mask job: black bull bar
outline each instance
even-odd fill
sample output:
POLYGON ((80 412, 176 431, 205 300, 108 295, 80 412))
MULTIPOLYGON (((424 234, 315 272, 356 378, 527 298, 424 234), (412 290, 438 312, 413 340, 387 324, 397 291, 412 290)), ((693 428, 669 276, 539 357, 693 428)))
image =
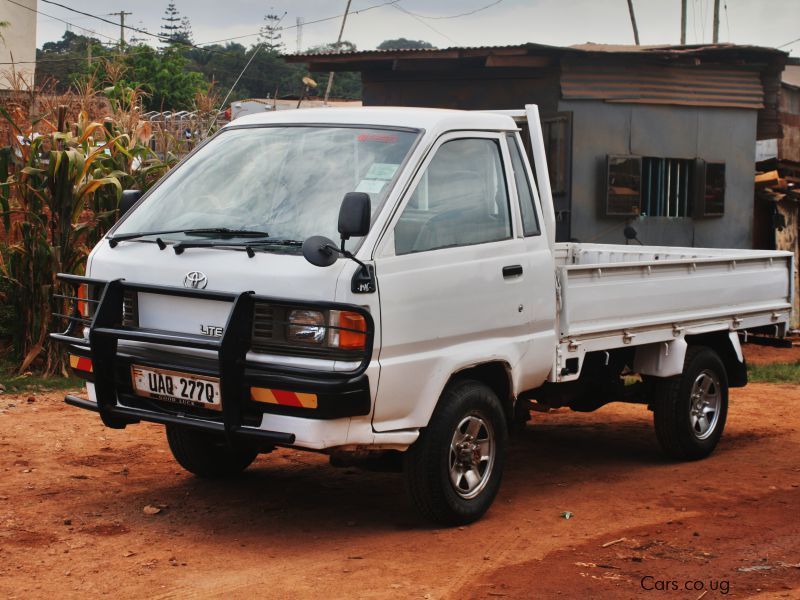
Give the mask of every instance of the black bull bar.
POLYGON ((92 359, 92 375, 86 378, 94 383, 97 403, 70 394, 65 397, 66 404, 98 412, 105 426, 120 429, 140 421, 187 426, 227 435, 228 439, 245 437, 273 444, 292 445, 296 439, 294 433, 267 431, 243 423, 243 416, 251 385, 320 393, 321 409, 302 416, 320 419, 369 414, 371 407, 368 378, 365 373, 371 359, 374 340, 374 322, 369 312, 360 306, 316 301, 302 301, 261 296, 252 292, 232 293, 127 282, 122 279, 107 281, 60 273, 58 278, 75 287, 74 295, 56 295, 62 299, 74 302, 69 314, 56 314, 70 322, 66 332, 49 334, 52 339, 67 345, 71 354, 92 359), (323 310, 344 310, 358 313, 365 318, 366 340, 362 360, 352 371, 323 371, 299 367, 248 362, 247 353, 251 346, 255 303, 323 310), (133 362, 163 368, 181 369, 195 374, 219 378, 222 405, 221 418, 213 419, 124 405, 117 400, 132 396, 121 388, 117 369, 133 362), (125 292, 142 293, 228 302, 231 307, 222 336, 218 338, 201 335, 123 325, 123 305, 125 292), (150 361, 120 353, 118 345, 119 340, 148 343, 168 347, 182 347, 216 352, 216 360, 205 360, 202 365, 180 362, 191 357, 172 358, 173 364, 165 364, 162 359, 150 361), (102 289, 95 299, 78 297, 77 289, 83 283, 102 289), (91 319, 82 316, 77 303, 94 305, 94 313, 91 319), (89 327, 88 340, 80 334, 83 327, 89 327))

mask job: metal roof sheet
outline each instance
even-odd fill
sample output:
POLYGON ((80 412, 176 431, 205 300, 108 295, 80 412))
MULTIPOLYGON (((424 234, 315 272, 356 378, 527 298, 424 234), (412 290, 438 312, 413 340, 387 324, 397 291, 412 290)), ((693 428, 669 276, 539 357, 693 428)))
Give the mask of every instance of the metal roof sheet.
POLYGON ((319 57, 335 57, 339 59, 388 59, 393 55, 401 55, 407 57, 414 55, 434 57, 438 55, 458 53, 463 55, 484 56, 496 53, 527 53, 531 51, 549 52, 563 54, 597 53, 612 54, 644 54, 668 56, 708 53, 721 54, 743 52, 764 53, 787 56, 785 52, 773 48, 748 45, 722 44, 704 44, 677 46, 673 45, 651 45, 647 46, 600 44, 588 42, 584 44, 569 46, 556 46, 532 43, 498 46, 456 46, 444 48, 406 49, 378 49, 339 53, 335 51, 284 55, 291 62, 300 62, 312 60, 319 57))

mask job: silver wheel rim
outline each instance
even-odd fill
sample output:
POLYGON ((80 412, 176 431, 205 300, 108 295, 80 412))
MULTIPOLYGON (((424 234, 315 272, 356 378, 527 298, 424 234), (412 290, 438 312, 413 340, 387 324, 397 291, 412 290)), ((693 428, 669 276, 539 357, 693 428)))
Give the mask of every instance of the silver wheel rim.
POLYGON ((703 370, 697 377, 692 386, 690 401, 690 422, 693 433, 697 439, 703 440, 708 438, 715 430, 718 422, 722 398, 720 383, 716 374, 708 370, 703 370))
POLYGON ((460 421, 453 434, 448 455, 448 462, 450 481, 455 492, 464 499, 471 499, 480 494, 486 486, 491 476, 495 460, 495 437, 493 429, 490 423, 477 413, 471 413, 460 421))

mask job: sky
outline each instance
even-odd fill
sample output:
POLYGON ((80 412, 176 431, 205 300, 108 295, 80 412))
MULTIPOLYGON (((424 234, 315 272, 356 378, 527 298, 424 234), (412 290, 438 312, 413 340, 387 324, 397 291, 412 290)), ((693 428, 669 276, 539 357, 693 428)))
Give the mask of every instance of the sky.
MULTIPOLYGON (((569 45, 589 42, 623 44, 634 43, 626 0, 429 0, 353 0, 343 38, 355 43, 359 50, 373 49, 385 39, 402 37, 425 40, 437 47, 517 44, 529 42, 557 45, 569 45)), ((283 40, 287 53, 310 47, 335 41, 347 0, 228 0, 211 2, 207 0, 175 0, 178 10, 191 21, 196 45, 245 35, 238 42, 248 45, 254 44, 265 13, 282 14, 283 40), (303 18, 302 39, 298 40, 296 23, 298 18, 303 18), (322 22, 311 21, 334 17, 322 22)), ((721 0, 720 41, 782 48, 793 56, 800 56, 800 0, 721 0)), ((680 40, 680 0, 633 0, 641 44, 677 44, 680 40)), ((58 19, 71 22, 73 32, 96 35, 105 41, 119 38, 119 27, 38 0, 38 15, 37 45, 61 38, 67 25, 58 19)), ((158 33, 167 0, 57 0, 60 4, 114 21, 119 18, 108 14, 122 10, 134 13, 126 18, 126 24, 158 33)), ((711 42, 713 0, 688 0, 687 43, 711 42)), ((0 16, 3 4, 8 0, 0 0, 0 16)), ((127 30, 126 38, 136 34, 127 30)))

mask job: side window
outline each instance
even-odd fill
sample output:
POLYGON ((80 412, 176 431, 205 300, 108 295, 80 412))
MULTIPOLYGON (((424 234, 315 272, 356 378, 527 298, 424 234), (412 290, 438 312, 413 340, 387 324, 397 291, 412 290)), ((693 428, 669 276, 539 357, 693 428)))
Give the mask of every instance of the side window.
POLYGON ((540 235, 540 229, 536 213, 535 202, 530 182, 527 176, 522 155, 515 134, 508 134, 507 139, 518 197, 520 205, 524 234, 526 237, 531 236, 540 235))
POLYGON ((449 247, 471 245, 511 238, 508 194, 506 187, 499 145, 496 140, 480 138, 466 138, 449 141, 440 146, 421 179, 395 227, 395 253, 400 255, 449 247))

